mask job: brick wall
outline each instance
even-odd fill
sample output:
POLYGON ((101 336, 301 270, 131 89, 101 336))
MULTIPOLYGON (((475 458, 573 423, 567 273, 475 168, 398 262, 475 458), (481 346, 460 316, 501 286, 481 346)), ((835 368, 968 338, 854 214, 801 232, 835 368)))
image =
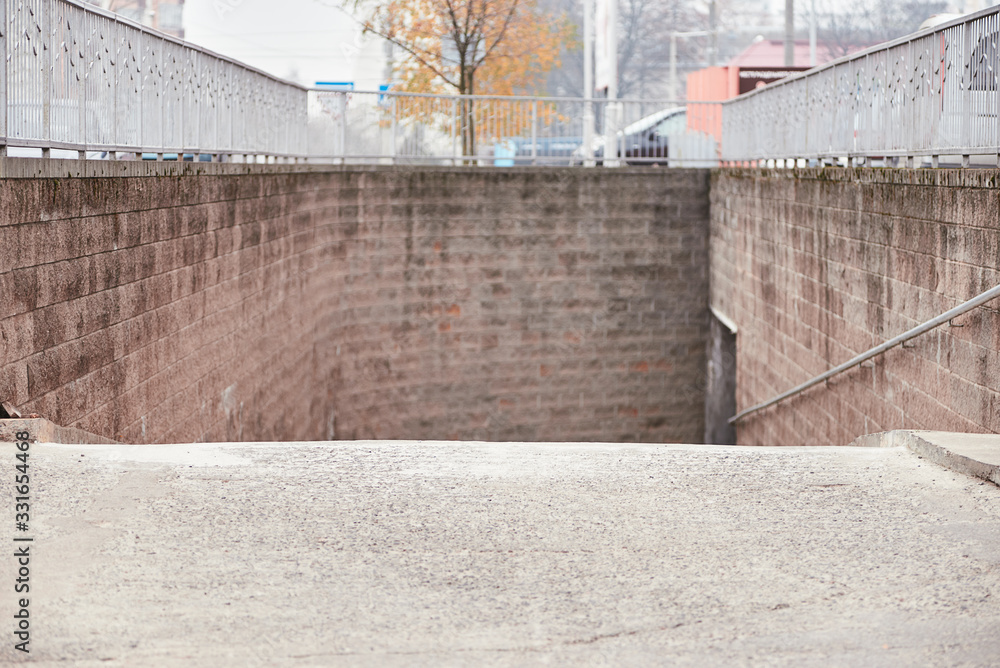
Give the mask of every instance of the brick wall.
POLYGON ((708 174, 691 170, 567 170, 128 164, 8 160, 0 170, 0 264, 0 396, 56 422, 133 442, 351 438, 426 438, 645 441, 699 441, 702 437, 707 300, 708 174))
MULTIPOLYGON (((737 406, 742 410, 792 387, 1000 283, 1000 175, 994 170, 775 170, 733 169, 713 173, 711 193, 711 304, 737 323, 737 406)), ((872 368, 856 368, 820 386, 743 420, 737 428, 738 442, 748 444, 845 444, 862 434, 897 428, 936 429, 969 432, 1000 431, 1000 303, 990 303, 957 319, 955 327, 944 326, 913 341, 913 348, 897 348, 875 359, 872 368)))

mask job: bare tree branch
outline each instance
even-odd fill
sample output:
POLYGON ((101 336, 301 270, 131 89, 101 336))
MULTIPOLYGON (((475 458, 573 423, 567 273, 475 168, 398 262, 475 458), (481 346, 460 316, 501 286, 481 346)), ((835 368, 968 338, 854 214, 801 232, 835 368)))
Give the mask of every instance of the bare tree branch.
POLYGON ((373 34, 384 39, 397 46, 413 57, 421 64, 443 79, 447 83, 457 88, 458 86, 449 76, 446 72, 436 66, 425 58, 424 55, 432 56, 436 55, 423 49, 423 54, 410 44, 402 41, 387 31, 380 31, 372 26, 366 26, 365 32, 373 34))

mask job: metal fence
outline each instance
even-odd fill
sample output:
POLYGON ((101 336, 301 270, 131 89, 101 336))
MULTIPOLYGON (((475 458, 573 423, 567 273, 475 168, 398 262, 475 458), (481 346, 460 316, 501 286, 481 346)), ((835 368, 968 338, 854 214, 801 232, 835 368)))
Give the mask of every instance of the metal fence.
POLYGON ((119 16, 73 0, 0 0, 0 51, 5 57, 0 69, 0 137, 0 145, 110 152, 306 155, 306 89, 144 27, 119 16))
POLYGON ((0 0, 0 155, 18 155, 22 149, 51 154, 51 149, 78 151, 80 157, 170 159, 205 158, 240 161, 281 158, 307 159, 312 162, 463 164, 507 166, 533 164, 713 166, 718 160, 716 139, 721 131, 721 109, 717 103, 684 105, 662 100, 592 100, 569 98, 434 95, 336 90, 309 90, 76 0, 0 0))
POLYGON ((333 90, 316 90, 309 93, 309 130, 310 160, 327 161, 424 164, 531 165, 652 164, 667 166, 712 166, 718 161, 714 135, 695 126, 696 121, 722 120, 718 103, 687 105, 666 100, 623 100, 612 102, 602 99, 473 95, 469 96, 333 90), (605 160, 605 145, 614 145, 616 150, 605 160), (691 107, 698 107, 699 114, 692 114, 691 107))
POLYGON ((1000 125, 997 78, 1000 32, 1000 8, 991 8, 919 33, 892 41, 772 84, 723 104, 722 160, 733 162, 806 159, 831 160, 883 159, 889 164, 914 164, 914 157, 928 156, 935 166, 944 157, 968 167, 972 156, 989 156, 988 164, 995 164, 1000 153, 1000 125))

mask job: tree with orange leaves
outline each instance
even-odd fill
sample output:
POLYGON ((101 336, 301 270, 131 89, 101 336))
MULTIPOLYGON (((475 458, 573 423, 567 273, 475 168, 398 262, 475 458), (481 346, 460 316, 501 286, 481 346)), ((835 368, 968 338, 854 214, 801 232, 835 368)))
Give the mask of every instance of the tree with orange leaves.
MULTIPOLYGON (((485 94, 508 95, 531 90, 542 81, 543 75, 559 64, 560 49, 575 42, 572 27, 565 17, 546 17, 539 12, 535 0, 373 0, 355 0, 356 8, 365 12, 363 23, 365 32, 382 37, 400 49, 405 55, 396 68, 404 92, 439 93, 450 89, 461 95, 485 94)), ((471 155, 475 149, 476 115, 472 99, 461 99, 463 155, 471 155)))

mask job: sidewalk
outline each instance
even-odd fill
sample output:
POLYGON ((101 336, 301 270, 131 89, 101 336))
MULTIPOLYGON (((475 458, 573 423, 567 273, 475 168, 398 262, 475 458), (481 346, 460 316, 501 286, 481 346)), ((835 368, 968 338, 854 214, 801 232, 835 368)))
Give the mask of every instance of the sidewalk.
MULTIPOLYGON (((902 447, 756 448, 709 446, 399 442, 337 442, 280 444, 205 444, 172 446, 32 445, 31 660, 44 666, 315 666, 562 665, 801 666, 1000 665, 1000 487, 941 467, 902 447)), ((16 578, 14 558, 0 559, 0 587, 16 578)), ((3 445, 3 479, 13 476, 14 449, 3 445)), ((19 659, 7 630, 0 663, 19 659)), ((5 595, 0 613, 12 630, 13 600, 5 595)), ((11 546, 13 494, 2 534, 11 546)))

